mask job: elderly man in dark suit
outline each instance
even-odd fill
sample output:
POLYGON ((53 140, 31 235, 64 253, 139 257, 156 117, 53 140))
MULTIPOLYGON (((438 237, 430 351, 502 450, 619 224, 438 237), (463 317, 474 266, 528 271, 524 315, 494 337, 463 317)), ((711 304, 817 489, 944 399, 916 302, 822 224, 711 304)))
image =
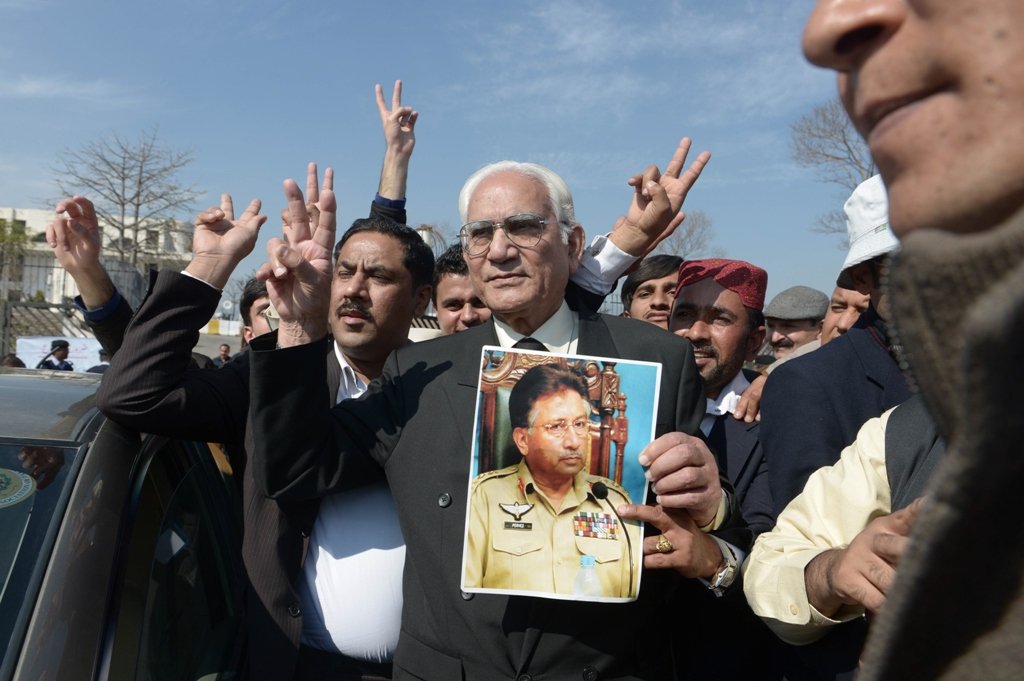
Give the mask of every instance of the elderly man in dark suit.
MULTIPOLYGON (((459 594, 474 403, 481 349, 486 344, 530 346, 564 352, 659 361, 665 366, 656 422, 659 438, 642 452, 660 507, 622 506, 620 515, 650 521, 662 534, 643 541, 646 567, 674 567, 683 576, 713 579, 726 561, 718 542, 704 531, 723 527, 734 516, 721 489, 716 461, 701 439, 685 434, 698 431, 704 400, 689 343, 647 324, 570 310, 561 299, 583 249, 583 229, 574 221, 570 192, 554 172, 531 164, 504 162, 479 170, 463 187, 459 203, 465 222, 461 236, 474 287, 494 313, 490 322, 455 335, 397 350, 364 396, 326 410, 321 387, 304 377, 314 375, 326 334, 324 285, 330 232, 309 234, 302 197, 293 183, 286 185, 293 217, 287 244, 277 239, 267 246, 271 261, 260 270, 282 321, 276 343, 254 341, 252 419, 257 441, 253 462, 258 480, 269 495, 282 500, 316 498, 360 478, 368 467, 383 467, 395 499, 407 544, 402 631, 395 657, 395 678, 453 679, 546 678, 666 678, 672 659, 665 628, 679 614, 665 612, 672 570, 645 577, 638 601, 609 610, 599 604, 545 601, 537 598, 459 594)), ((683 155, 678 153, 664 175, 642 184, 627 220, 646 220, 660 211, 676 210, 668 196, 680 186, 683 155)), ((694 621, 691 634, 718 636, 694 621)), ((687 173, 693 178, 706 157, 687 173)))

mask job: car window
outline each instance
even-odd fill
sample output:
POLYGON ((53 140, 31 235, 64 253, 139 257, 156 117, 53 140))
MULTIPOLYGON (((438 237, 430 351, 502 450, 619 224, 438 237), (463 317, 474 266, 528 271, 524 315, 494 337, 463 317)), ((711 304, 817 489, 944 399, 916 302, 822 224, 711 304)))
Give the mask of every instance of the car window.
POLYGON ((214 679, 237 671, 244 653, 241 642, 243 581, 240 558, 239 508, 232 482, 226 481, 203 444, 164 442, 152 457, 138 487, 129 538, 124 548, 123 578, 114 629, 108 679, 214 679))
POLYGON ((72 478, 73 462, 81 449, 63 442, 60 446, 41 441, 22 441, 0 440, 0 585, 0 647, 6 649, 23 604, 35 600, 28 592, 34 590, 33 579, 37 565, 45 565, 57 527, 60 523, 72 478))

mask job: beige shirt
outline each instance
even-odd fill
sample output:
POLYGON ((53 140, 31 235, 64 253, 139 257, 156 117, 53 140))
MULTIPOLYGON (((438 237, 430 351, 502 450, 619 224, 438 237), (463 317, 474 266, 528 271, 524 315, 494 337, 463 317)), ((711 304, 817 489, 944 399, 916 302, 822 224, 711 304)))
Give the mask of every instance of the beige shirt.
POLYGON ((863 614, 863 608, 844 606, 833 619, 823 615, 808 603, 804 575, 805 567, 814 557, 828 549, 843 548, 875 518, 891 513, 891 498, 885 463, 885 429, 892 409, 862 425, 854 443, 844 449, 836 465, 817 470, 810 477, 801 494, 794 498, 778 517, 776 527, 758 538, 744 567, 744 592, 751 607, 781 639, 795 645, 806 645, 824 636, 831 626, 857 618, 863 614))
POLYGON ((642 537, 639 523, 619 521, 611 506, 631 502, 625 490, 611 480, 582 471, 575 476, 573 486, 557 510, 535 484, 525 462, 513 466, 481 474, 474 480, 469 505, 469 521, 464 572, 464 587, 536 592, 571 596, 582 555, 594 556, 603 597, 624 598, 636 595, 642 537), (608 488, 608 498, 601 500, 592 495, 591 484, 602 481, 608 488), (633 595, 629 591, 631 566, 635 575, 632 581, 633 595), (629 548, 635 553, 630 561, 629 548))

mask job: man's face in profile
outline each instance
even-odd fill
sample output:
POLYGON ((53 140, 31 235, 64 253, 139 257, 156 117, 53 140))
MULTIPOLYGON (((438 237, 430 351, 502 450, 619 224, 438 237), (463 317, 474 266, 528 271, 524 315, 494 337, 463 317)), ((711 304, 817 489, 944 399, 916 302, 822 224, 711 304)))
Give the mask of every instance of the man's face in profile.
POLYGON ((819 0, 804 29, 803 49, 810 62, 838 71, 839 94, 854 124, 867 143, 887 187, 891 225, 898 236, 922 227, 958 232, 985 230, 1008 218, 1024 204, 1024 114, 1024 3, 1016 0, 819 0))
POLYGON ((823 345, 845 333, 856 323, 862 313, 866 311, 869 305, 870 299, 869 295, 858 291, 837 286, 832 293, 829 307, 822 324, 821 341, 823 345))
POLYGON ((249 316, 251 325, 247 326, 243 326, 242 334, 244 339, 248 343, 255 337, 268 333, 272 330, 268 321, 264 314, 270 305, 269 298, 265 296, 255 299, 250 307, 249 316))
POLYGON ((583 469, 586 459, 589 436, 589 406, 578 392, 565 389, 543 395, 534 401, 529 417, 529 426, 513 429, 513 440, 526 462, 531 474, 538 482, 550 484, 561 482, 573 477, 583 469))

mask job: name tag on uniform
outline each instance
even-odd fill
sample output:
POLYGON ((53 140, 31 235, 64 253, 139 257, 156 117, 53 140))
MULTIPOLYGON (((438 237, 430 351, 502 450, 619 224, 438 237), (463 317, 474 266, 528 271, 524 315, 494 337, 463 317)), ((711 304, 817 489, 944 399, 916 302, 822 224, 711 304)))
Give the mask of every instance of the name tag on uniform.
POLYGON ((618 531, 618 519, 611 514, 590 512, 579 512, 573 518, 574 535, 578 537, 583 537, 616 540, 618 531))
POLYGON ((532 523, 511 521, 506 521, 504 524, 504 528, 508 530, 532 530, 532 523))

